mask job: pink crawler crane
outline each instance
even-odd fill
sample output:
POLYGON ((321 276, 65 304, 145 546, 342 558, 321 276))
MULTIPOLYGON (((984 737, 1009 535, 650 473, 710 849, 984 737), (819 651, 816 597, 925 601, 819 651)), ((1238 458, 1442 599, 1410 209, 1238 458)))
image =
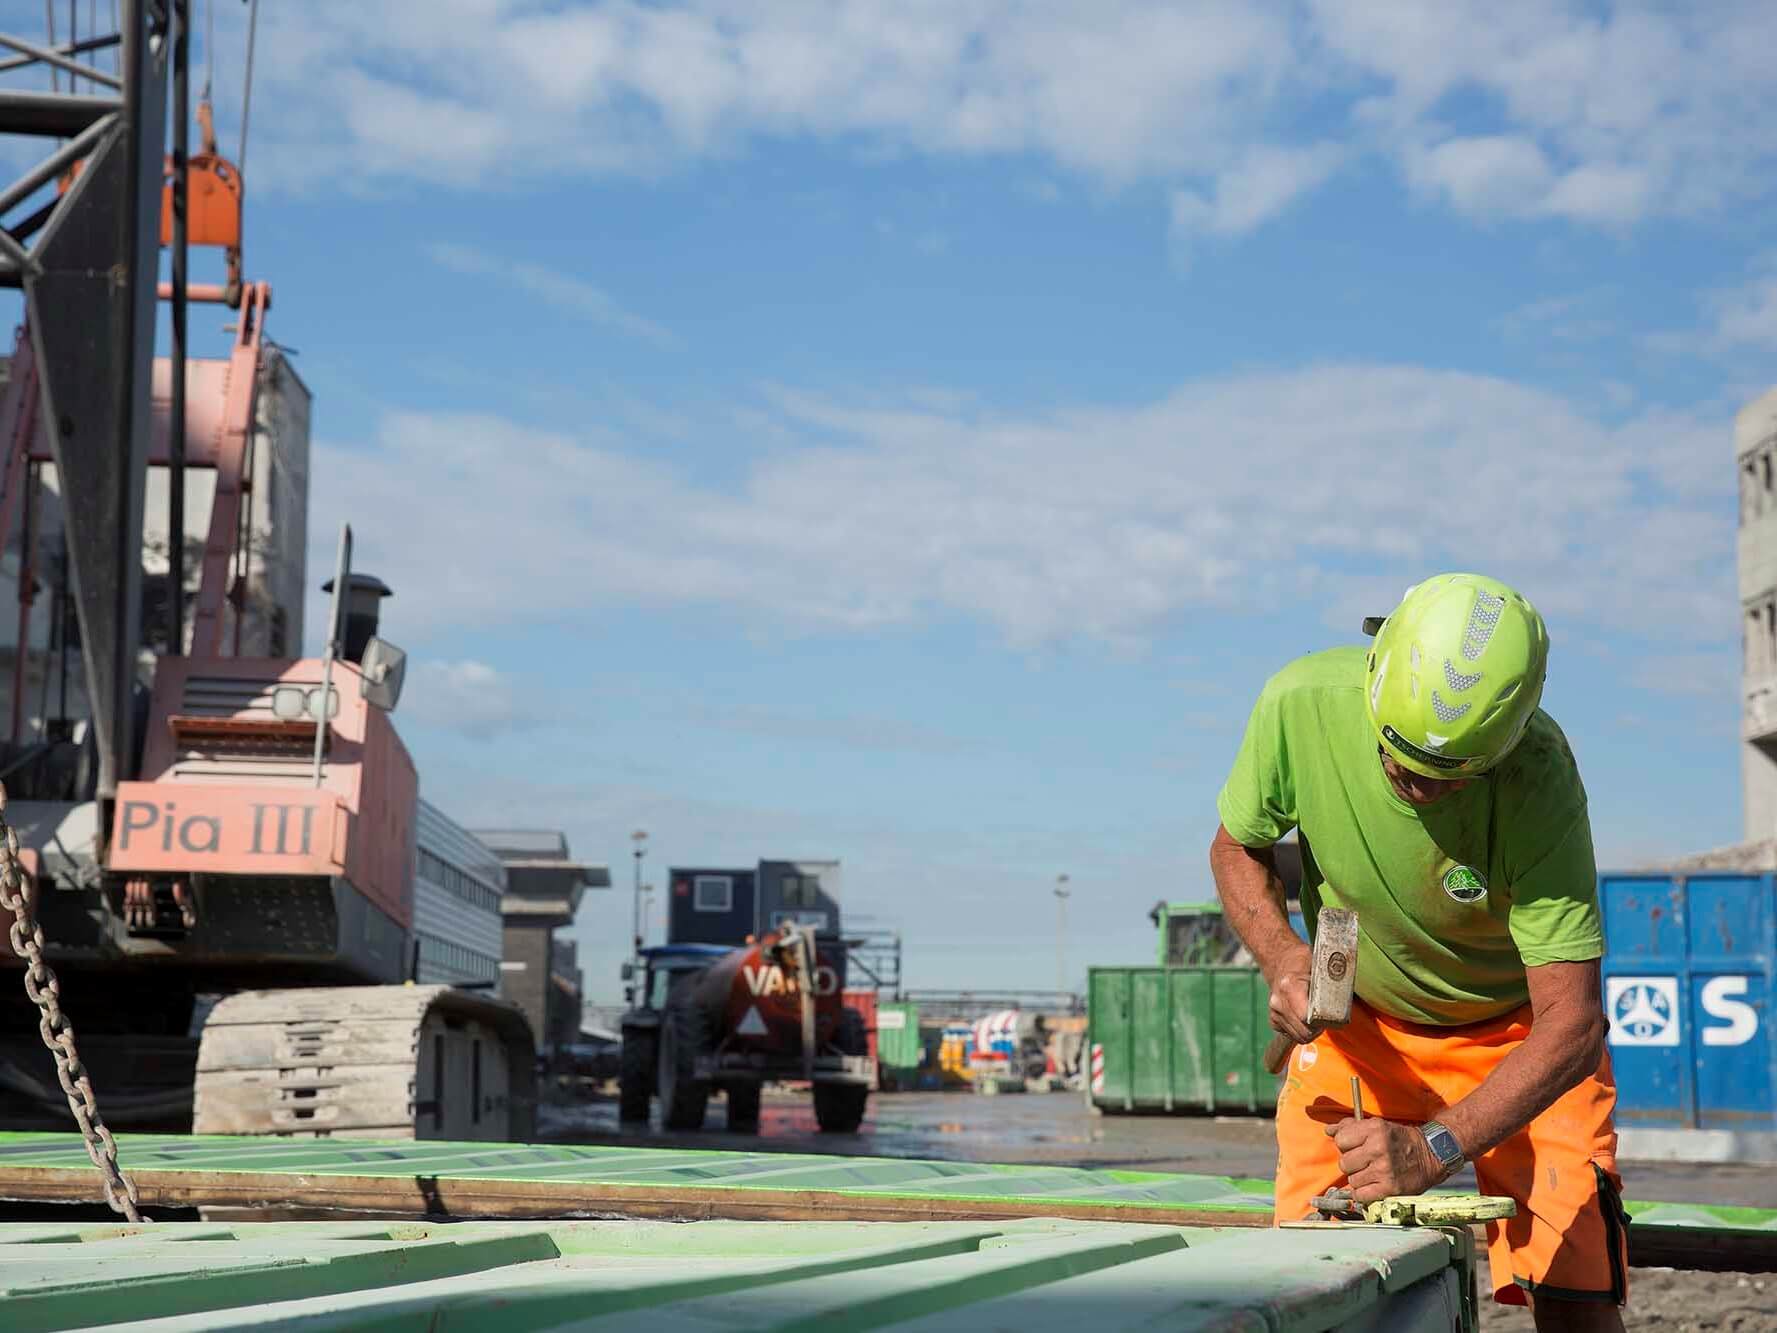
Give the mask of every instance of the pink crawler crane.
MULTIPOLYGON (((534 1036, 518 1008, 459 988, 411 985, 418 776, 390 717, 401 687, 401 653, 373 636, 374 580, 350 574, 348 530, 335 576, 327 652, 319 659, 288 655, 300 630, 307 478, 282 474, 307 463, 307 396, 283 352, 265 339, 270 288, 240 281, 240 177, 209 137, 189 166, 191 242, 227 251, 228 283, 212 288, 157 280, 153 212, 168 245, 176 212, 151 173, 160 153, 157 113, 138 78, 115 117, 66 145, 24 184, 61 185, 39 245, 11 270, 28 306, 0 399, 0 552, 18 537, 20 610, 11 681, 12 738, 0 755, 34 910, 108 1120, 118 1126, 295 1135, 525 1139, 535 1126, 534 1036), (31 645, 32 605, 46 559, 38 501, 51 466, 65 544, 56 621, 61 664, 79 663, 48 707, 51 664, 31 645), (166 477, 169 622, 156 643, 143 603, 144 495, 151 474, 166 477), (282 589, 267 589, 254 549, 254 488, 281 487, 282 525, 294 552, 282 589), (185 358, 182 331, 187 300, 233 307, 233 344, 225 359, 185 358), (212 481, 192 614, 181 615, 185 493, 198 472, 212 481), (174 304, 174 356, 154 359, 155 298, 174 304), (145 186, 121 168, 151 152, 145 186)), ((0 1128, 64 1127, 67 1116, 10 948, 0 942, 0 1128)), ((129 23, 152 25, 154 14, 126 4, 129 23)))

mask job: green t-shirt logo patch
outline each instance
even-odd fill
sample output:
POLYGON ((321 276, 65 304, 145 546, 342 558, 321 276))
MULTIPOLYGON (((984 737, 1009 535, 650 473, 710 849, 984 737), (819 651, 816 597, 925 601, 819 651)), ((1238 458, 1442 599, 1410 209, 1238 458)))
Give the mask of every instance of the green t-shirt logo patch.
POLYGON ((1448 896, 1459 903, 1472 903, 1484 897, 1487 891, 1486 881, 1479 872, 1468 866, 1456 865, 1445 874, 1442 882, 1443 888, 1448 896))

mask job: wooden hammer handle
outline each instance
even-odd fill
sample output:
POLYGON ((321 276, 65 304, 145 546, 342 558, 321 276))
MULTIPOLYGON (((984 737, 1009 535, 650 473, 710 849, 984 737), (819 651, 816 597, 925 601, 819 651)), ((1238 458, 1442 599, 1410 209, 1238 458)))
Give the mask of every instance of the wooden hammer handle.
MULTIPOLYGON (((1274 1034, 1266 1048, 1263 1058, 1266 1070, 1275 1076, 1282 1073, 1298 1043, 1283 1034, 1274 1034)), ((1322 1029, 1320 1025, 1311 1025, 1317 1038, 1322 1029)))
POLYGON ((1282 1073, 1297 1043, 1283 1034, 1274 1034, 1264 1052, 1264 1065, 1268 1072, 1277 1076, 1282 1073))

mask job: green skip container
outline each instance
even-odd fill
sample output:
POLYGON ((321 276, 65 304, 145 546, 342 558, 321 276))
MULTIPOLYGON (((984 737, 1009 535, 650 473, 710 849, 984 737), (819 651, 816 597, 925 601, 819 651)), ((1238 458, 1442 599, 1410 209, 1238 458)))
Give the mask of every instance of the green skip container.
POLYGON ((885 1089, 912 1085, 923 1058, 918 1009, 917 1005, 903 1002, 889 1003, 878 1004, 876 1019, 877 1029, 877 1053, 880 1081, 885 1089))
POLYGON ((1268 989, 1257 968, 1237 966, 1109 966, 1089 968, 1089 1016, 1090 1094, 1093 1105, 1108 1113, 1157 1112, 1249 1113, 1273 1112, 1281 1080, 1263 1068, 1263 1053, 1271 1035, 1268 1020, 1268 989))

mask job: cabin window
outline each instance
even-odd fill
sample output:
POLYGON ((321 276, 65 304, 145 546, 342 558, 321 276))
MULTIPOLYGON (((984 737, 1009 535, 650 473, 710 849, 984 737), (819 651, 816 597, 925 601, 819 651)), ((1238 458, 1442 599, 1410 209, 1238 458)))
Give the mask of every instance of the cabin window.
POLYGON ((731 876, 699 875, 694 880, 694 905, 696 912, 727 913, 733 910, 733 884, 731 876))

